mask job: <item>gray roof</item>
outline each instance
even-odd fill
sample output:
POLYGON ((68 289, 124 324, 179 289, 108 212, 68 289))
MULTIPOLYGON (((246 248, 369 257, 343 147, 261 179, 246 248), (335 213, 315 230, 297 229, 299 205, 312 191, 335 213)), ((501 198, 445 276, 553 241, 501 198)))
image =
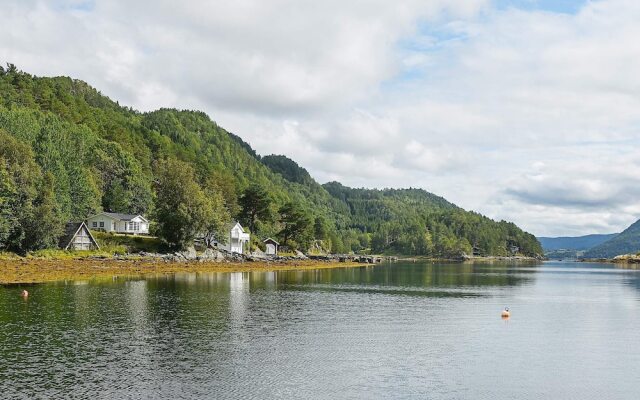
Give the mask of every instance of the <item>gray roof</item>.
MULTIPOLYGON (((229 231, 235 227, 235 226, 240 223, 237 221, 233 221, 229 223, 227 223, 226 228, 227 231, 229 231)), ((240 225, 244 232, 244 229, 245 231, 244 226, 243 228, 241 224, 240 225)))
POLYGON ((262 242, 266 243, 271 242, 277 245, 279 245, 279 241, 278 243, 275 239, 269 237, 269 238, 266 239, 262 242))
POLYGON ((101 213, 108 216, 110 216, 109 217, 123 221, 129 221, 141 215, 116 213, 106 212, 101 213))

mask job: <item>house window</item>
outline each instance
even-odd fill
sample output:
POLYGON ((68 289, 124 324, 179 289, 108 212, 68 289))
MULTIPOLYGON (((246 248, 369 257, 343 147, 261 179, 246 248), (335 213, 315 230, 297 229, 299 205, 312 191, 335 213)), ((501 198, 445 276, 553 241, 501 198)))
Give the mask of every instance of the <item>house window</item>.
POLYGON ((102 220, 99 224, 100 228, 104 228, 104 223, 102 220))
POLYGON ((139 231, 139 225, 141 225, 137 222, 129 222, 129 230, 132 231, 139 231))
POLYGON ((97 228, 97 222, 93 221, 95 222, 92 222, 92 226, 93 228, 97 228))

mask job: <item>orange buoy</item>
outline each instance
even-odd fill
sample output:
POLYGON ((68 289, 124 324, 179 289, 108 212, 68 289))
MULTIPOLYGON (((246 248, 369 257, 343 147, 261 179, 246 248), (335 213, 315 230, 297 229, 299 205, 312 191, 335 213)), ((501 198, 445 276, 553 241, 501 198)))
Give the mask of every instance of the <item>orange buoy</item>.
POLYGON ((508 308, 506 308, 502 311, 501 316, 503 318, 509 318, 510 316, 510 312, 508 308))

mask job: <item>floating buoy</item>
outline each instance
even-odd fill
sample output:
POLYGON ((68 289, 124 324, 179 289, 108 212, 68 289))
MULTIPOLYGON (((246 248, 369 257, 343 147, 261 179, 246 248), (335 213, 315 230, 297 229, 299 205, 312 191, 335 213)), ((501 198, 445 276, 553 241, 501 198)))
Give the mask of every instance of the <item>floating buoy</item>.
POLYGON ((29 296, 29 292, 27 290, 23 290, 21 293, 21 295, 23 298, 27 298, 29 296))
POLYGON ((506 308, 502 311, 501 316, 503 318, 509 318, 510 316, 510 312, 508 308, 506 308))

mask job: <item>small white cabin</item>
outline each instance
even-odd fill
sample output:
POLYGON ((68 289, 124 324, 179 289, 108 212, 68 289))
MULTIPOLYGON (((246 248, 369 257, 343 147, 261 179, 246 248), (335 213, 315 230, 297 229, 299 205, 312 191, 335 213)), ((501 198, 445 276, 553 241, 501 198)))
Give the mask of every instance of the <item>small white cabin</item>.
POLYGON ((271 238, 268 238, 263 241, 265 244, 265 254, 268 255, 276 256, 278 252, 278 249, 279 243, 275 240, 271 238))
POLYGON ((228 238, 228 243, 221 247, 232 253, 243 253, 250 240, 250 234, 246 232, 239 222, 235 222, 230 224, 228 228, 229 235, 228 238))
POLYGON ((90 229, 99 230, 107 232, 123 233, 128 234, 149 234, 149 221, 141 215, 123 214, 117 213, 103 212, 87 219, 87 225, 90 229))

